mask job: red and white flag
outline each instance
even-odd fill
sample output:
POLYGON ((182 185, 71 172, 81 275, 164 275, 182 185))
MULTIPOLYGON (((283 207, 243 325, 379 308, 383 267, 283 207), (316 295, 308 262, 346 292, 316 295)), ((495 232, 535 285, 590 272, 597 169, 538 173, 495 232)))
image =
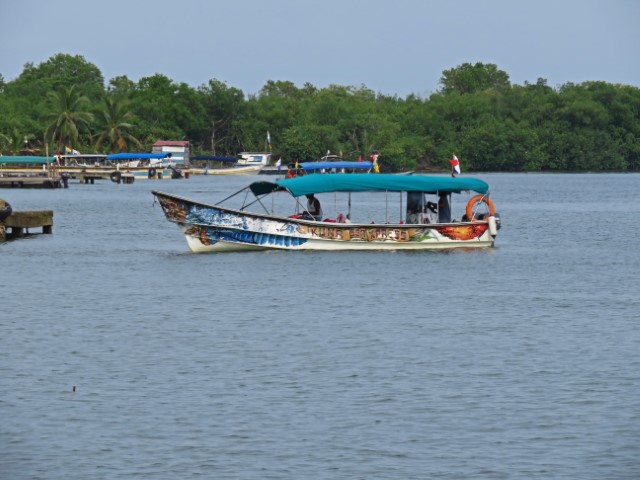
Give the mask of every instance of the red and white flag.
POLYGON ((449 161, 452 166, 452 171, 451 173, 452 177, 455 176, 455 173, 459 174, 461 173, 459 161, 456 155, 454 154, 453 153, 453 158, 449 161))

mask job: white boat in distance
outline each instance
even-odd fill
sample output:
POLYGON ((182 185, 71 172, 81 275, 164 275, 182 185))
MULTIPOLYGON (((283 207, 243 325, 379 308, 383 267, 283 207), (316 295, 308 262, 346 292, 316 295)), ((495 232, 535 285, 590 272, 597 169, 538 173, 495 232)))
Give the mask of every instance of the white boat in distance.
POLYGON ((484 248, 493 246, 500 226, 499 217, 489 196, 489 186, 482 180, 464 177, 453 178, 440 176, 378 174, 374 175, 311 175, 287 179, 254 182, 216 204, 208 204, 157 191, 152 192, 159 202, 167 219, 177 225, 184 235, 190 250, 197 253, 222 251, 279 249, 286 250, 408 250, 465 248, 484 248), (390 209, 403 217, 375 224, 365 221, 351 223, 352 213, 352 197, 364 192, 368 195, 360 195, 363 202, 372 193, 395 197, 400 204, 400 209, 390 209), (348 196, 346 215, 339 214, 334 218, 314 219, 298 200, 300 196, 321 195, 339 192, 348 196), (289 216, 276 215, 266 208, 264 198, 282 191, 294 200, 296 214, 289 216), (470 196, 460 220, 452 219, 451 194, 475 191, 475 196, 470 196), (238 209, 221 205, 242 193, 242 204, 238 209), (248 211, 250 207, 262 207, 264 212, 248 211), (434 202, 427 201, 429 195, 433 196, 434 202), (479 213, 480 206, 484 206, 485 212, 479 213))
POLYGON ((269 164, 271 153, 267 152, 242 152, 236 157, 214 156, 199 155, 191 157, 192 166, 190 170, 192 174, 213 175, 226 175, 255 174, 259 173, 262 168, 269 164), (225 164, 230 165, 225 167, 210 167, 211 163, 220 165, 225 164), (202 163, 206 166, 195 166, 194 162, 202 163))

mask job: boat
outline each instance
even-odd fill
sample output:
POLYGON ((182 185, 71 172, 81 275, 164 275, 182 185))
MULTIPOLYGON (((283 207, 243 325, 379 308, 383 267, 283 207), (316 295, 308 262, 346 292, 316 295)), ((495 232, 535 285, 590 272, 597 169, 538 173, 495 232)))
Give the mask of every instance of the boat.
POLYGON ((107 155, 105 163, 100 167, 113 170, 114 166, 117 171, 110 174, 111 181, 117 181, 118 176, 118 172, 130 174, 136 178, 159 179, 167 178, 176 179, 188 178, 189 172, 183 159, 174 159, 171 152, 160 152, 152 153, 140 152, 136 153, 124 152, 107 155))
POLYGON ((0 188, 58 188, 62 186, 63 180, 60 175, 52 166, 55 162, 55 157, 39 156, 0 156, 0 188))
POLYGON ((333 161, 301 162, 299 166, 305 174, 326 173, 332 174, 337 173, 371 173, 373 166, 372 162, 366 161, 359 162, 355 161, 336 160, 333 161))
POLYGON ((52 164, 52 168, 69 175, 74 178, 80 178, 81 182, 90 179, 110 179, 114 182, 119 183, 126 177, 130 179, 129 183, 136 179, 184 178, 183 170, 185 166, 184 161, 172 159, 172 154, 168 152, 153 153, 141 152, 122 152, 111 154, 90 154, 60 155, 56 162, 52 164))
POLYGON ((373 163, 369 161, 354 161, 344 160, 341 156, 335 155, 326 155, 317 161, 309 162, 302 162, 289 165, 286 173, 287 178, 291 178, 309 174, 317 174, 354 173, 370 173, 373 169, 373 163))
POLYGON ((268 165, 272 154, 268 152, 242 152, 236 157, 214 156, 199 155, 191 157, 192 166, 190 170, 192 174, 213 175, 226 175, 255 174, 259 173, 261 169, 268 165), (222 165, 227 164, 227 166, 215 167, 210 167, 215 164, 222 165), (196 164, 204 164, 204 166, 196 166, 196 164))
POLYGON ((190 250, 195 253, 246 250, 416 250, 464 248, 484 248, 493 246, 500 226, 500 219, 489 196, 489 185, 482 180, 468 177, 450 177, 427 175, 409 175, 378 174, 374 175, 310 175, 273 181, 256 181, 215 204, 209 204, 158 191, 152 192, 159 203, 167 220, 176 224, 184 235, 190 250), (336 205, 334 218, 313 219, 299 199, 310 194, 321 196, 326 205, 336 205), (465 203, 464 214, 457 220, 452 218, 452 194, 472 193, 465 203), (371 205, 376 205, 373 195, 377 196, 379 218, 371 221, 371 205), (283 204, 282 195, 286 203, 287 214, 276 214, 275 209, 283 204), (400 207, 390 209, 387 202, 394 199, 400 207), (358 209, 352 209, 352 200, 360 200, 358 209), (271 202, 265 199, 272 195, 271 202), (330 195, 334 198, 325 202, 330 195), (353 215, 360 217, 355 221, 353 215))

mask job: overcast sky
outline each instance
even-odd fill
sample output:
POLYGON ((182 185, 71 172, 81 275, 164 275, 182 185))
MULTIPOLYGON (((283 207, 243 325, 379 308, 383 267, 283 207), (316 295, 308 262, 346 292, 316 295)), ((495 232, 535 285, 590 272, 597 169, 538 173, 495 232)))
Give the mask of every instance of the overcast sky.
POLYGON ((508 74, 513 84, 535 83, 542 76, 550 86, 594 80, 640 86, 640 1, 634 0, 363 0, 139 0, 0 0, 0 72, 6 81, 17 78, 27 61, 37 65, 57 53, 80 55, 100 69, 106 81, 123 74, 133 81, 160 72, 173 80, 196 87, 213 78, 255 95, 268 80, 290 81, 301 88, 307 81, 320 89, 331 84, 365 86, 379 93, 404 97, 410 93, 425 97, 438 90, 442 72, 466 62, 493 63, 508 74))

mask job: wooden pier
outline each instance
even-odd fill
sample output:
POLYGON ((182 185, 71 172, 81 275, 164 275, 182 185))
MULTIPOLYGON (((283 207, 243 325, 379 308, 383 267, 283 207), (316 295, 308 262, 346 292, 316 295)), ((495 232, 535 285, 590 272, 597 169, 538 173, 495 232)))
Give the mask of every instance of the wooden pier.
POLYGON ((80 183, 89 184, 94 184, 96 180, 110 180, 115 183, 133 184, 135 180, 134 174, 127 171, 121 171, 114 169, 84 169, 77 174, 80 183))
POLYGON ((0 188, 59 188, 63 185, 59 176, 45 175, 21 174, 7 174, 3 173, 0 177, 0 188))
POLYGON ((34 228, 41 228, 43 234, 51 234, 53 229, 53 211, 47 210, 42 211, 14 211, 6 218, 0 221, 0 242, 9 239, 20 238, 30 233, 29 229, 34 228))

